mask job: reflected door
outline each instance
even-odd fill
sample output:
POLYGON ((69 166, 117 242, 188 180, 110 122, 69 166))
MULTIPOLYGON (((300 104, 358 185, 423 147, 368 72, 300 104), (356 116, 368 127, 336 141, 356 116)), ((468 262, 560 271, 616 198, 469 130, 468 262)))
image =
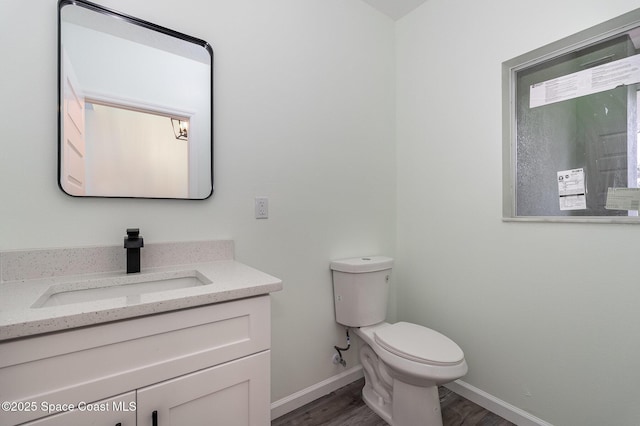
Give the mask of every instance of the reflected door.
POLYGON ((65 191, 71 195, 85 195, 86 191, 85 172, 86 165, 85 160, 85 134, 84 130, 85 112, 85 102, 71 64, 63 50, 62 74, 63 88, 63 115, 64 124, 61 135, 63 143, 61 169, 61 183, 65 191))
POLYGON ((583 138, 585 145, 587 205, 592 215, 617 215, 624 216, 628 215, 628 211, 622 210, 606 210, 605 207, 608 188, 619 188, 634 187, 630 183, 628 177, 629 171, 635 171, 635 159, 633 155, 628 155, 628 151, 635 152, 634 148, 636 136, 635 132, 627 132, 629 115, 629 109, 635 110, 635 106, 628 103, 635 103, 635 98, 628 95, 634 88, 626 87, 619 87, 612 91, 596 94, 579 99, 578 106, 579 135, 583 138))

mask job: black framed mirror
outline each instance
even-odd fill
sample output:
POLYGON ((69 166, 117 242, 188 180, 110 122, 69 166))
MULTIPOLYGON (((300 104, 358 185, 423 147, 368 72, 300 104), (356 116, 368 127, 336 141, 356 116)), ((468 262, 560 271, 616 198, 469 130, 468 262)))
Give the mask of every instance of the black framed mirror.
POLYGON ((59 143, 58 158, 58 182, 61 189, 70 196, 179 199, 207 199, 213 192, 213 50, 207 42, 83 0, 58 0, 59 143))

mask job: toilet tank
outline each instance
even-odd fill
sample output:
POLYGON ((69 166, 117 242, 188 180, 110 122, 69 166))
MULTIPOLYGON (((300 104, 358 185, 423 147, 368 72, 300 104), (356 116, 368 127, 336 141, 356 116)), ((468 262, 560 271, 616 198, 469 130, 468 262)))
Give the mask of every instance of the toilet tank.
POLYGON ((392 258, 381 256, 372 256, 332 261, 330 265, 333 277, 335 316, 337 322, 343 325, 351 327, 361 327, 383 322, 386 316, 389 288, 389 280, 393 262, 392 258))

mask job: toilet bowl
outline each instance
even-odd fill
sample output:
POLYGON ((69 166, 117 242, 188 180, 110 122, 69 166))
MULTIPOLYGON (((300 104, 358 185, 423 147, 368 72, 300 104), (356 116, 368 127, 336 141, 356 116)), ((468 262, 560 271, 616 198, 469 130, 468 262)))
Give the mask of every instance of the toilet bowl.
POLYGON ((400 322, 395 324, 383 323, 354 329, 356 335, 362 339, 364 344, 360 350, 360 359, 365 375, 365 386, 363 390, 363 398, 368 406, 389 424, 398 426, 413 425, 438 426, 442 425, 439 398, 437 386, 457 379, 465 375, 468 368, 462 351, 457 344, 445 336, 433 330, 412 323, 400 322))
POLYGON ((351 328, 363 343, 360 349, 360 360, 364 370, 365 384, 362 393, 364 402, 388 423, 394 426, 442 426, 442 421, 437 386, 455 380, 465 375, 468 369, 463 351, 455 342, 438 332, 422 326, 406 322, 391 324, 385 321, 389 280, 393 259, 379 256, 332 261, 336 322, 351 328))

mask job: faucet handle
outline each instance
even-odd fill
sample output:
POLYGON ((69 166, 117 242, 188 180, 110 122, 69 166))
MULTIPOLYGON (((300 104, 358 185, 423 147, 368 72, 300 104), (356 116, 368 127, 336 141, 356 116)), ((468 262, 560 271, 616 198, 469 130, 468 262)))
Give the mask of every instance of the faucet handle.
POLYGON ((139 228, 128 228, 126 231, 128 239, 129 238, 138 238, 139 236, 139 228))

